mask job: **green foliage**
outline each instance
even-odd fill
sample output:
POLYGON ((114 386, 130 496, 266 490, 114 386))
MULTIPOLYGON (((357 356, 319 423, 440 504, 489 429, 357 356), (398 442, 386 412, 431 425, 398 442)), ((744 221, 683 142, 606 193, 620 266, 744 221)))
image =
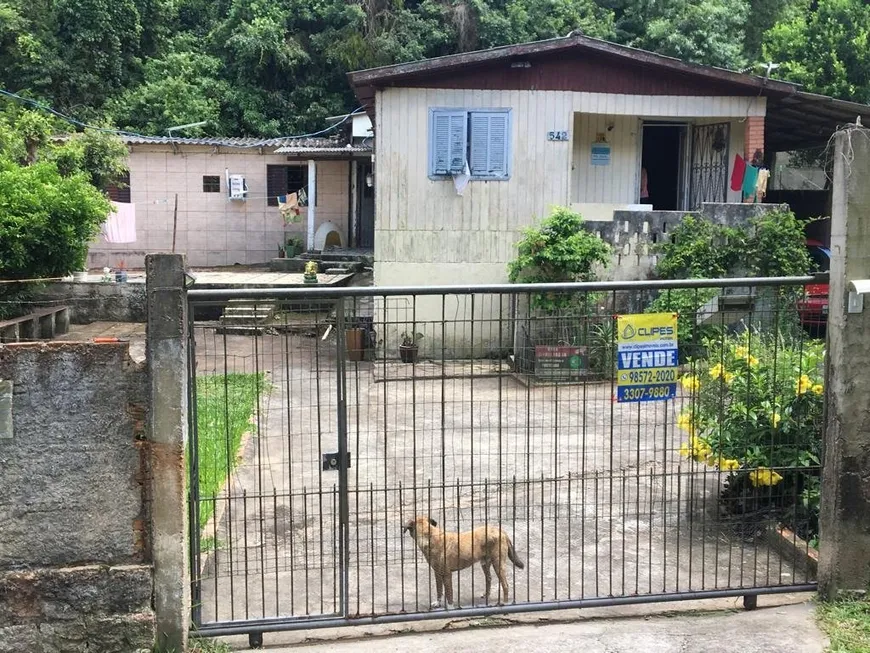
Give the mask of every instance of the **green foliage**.
POLYGON ((783 78, 803 84, 811 91, 864 103, 870 102, 870 67, 866 64, 870 50, 870 4, 862 0, 818 0, 811 11, 796 12, 786 20, 774 26, 767 34, 764 45, 764 56, 766 60, 777 62, 783 66, 776 72, 783 78))
MULTIPOLYGON (((110 203, 101 191, 110 183, 116 183, 126 168, 126 148, 118 138, 97 132, 74 135, 62 142, 51 143, 48 136, 57 129, 57 124, 37 112, 12 108, 0 113, 0 277, 7 279, 31 279, 62 276, 83 268, 90 243, 109 214, 110 203)), ((2 288, 3 301, 9 302, 21 297, 8 288, 2 288)))
POLYGON ((663 279, 706 278, 724 277, 739 259, 742 241, 740 232, 706 220, 699 216, 687 214, 670 234, 670 238, 661 243, 655 248, 659 258, 655 271, 656 276, 663 279))
MULTIPOLYGON (((540 227, 527 228, 522 239, 517 245, 517 257, 508 264, 508 278, 511 283, 548 283, 590 281, 595 279, 594 266, 607 265, 610 261, 611 248, 597 236, 582 228, 582 216, 564 207, 555 207, 550 217, 542 222, 540 227)), ((545 295, 536 295, 533 299, 533 305, 538 308, 553 309, 566 308, 572 301, 571 296, 549 293, 545 295)))
POLYGON ((817 605, 819 621, 823 629, 829 637, 830 643, 827 653, 870 653, 870 601, 865 597, 842 598, 834 602, 821 602, 817 605))
POLYGON ((196 379, 197 440, 199 471, 199 489, 200 503, 199 508, 200 528, 204 527, 215 510, 213 499, 219 495, 227 478, 237 465, 239 451, 244 433, 250 429, 250 420, 260 398, 271 389, 261 372, 260 374, 236 374, 201 376, 196 379))
MULTIPOLYGON (((806 249, 803 224, 792 212, 778 210, 761 214, 751 219, 747 226, 739 228, 726 227, 688 214, 671 233, 670 238, 655 248, 659 258, 655 271, 657 277, 667 279, 705 278, 712 279, 739 276, 797 276, 807 274, 811 269, 811 261, 806 249)), ((696 321, 697 310, 719 293, 715 288, 681 289, 664 291, 647 307, 647 312, 677 312, 681 357, 701 355, 704 350, 702 340, 713 333, 715 326, 699 326, 696 321)), ((773 291, 771 301, 780 302, 789 291, 773 291)), ((781 330, 789 331, 785 319, 779 326, 781 330)))
POLYGON ((823 365, 824 343, 820 341, 791 340, 780 336, 747 331, 735 336, 709 339, 705 344, 707 355, 705 360, 692 362, 695 374, 681 378, 682 387, 690 393, 689 406, 680 416, 678 424, 689 436, 680 449, 683 456, 730 474, 729 488, 739 488, 758 502, 774 502, 793 511, 802 509, 809 512, 813 529, 817 528, 818 486, 814 479, 819 475, 823 404, 823 365))
POLYGON ((65 177, 59 173, 56 164, 49 162, 39 162, 25 168, 9 161, 0 161, 0 276, 7 279, 54 277, 63 276, 82 268, 85 262, 89 244, 108 215, 110 208, 108 200, 90 184, 86 175, 81 172, 65 177))
POLYGON ((351 109, 355 101, 345 77, 347 71, 526 41, 564 36, 573 30, 692 61, 738 69, 765 59, 785 64, 778 72, 805 84, 808 90, 867 101, 867 8, 861 0, 617 0, 281 0, 266 3, 259 0, 0 0, 0 86, 41 100, 87 121, 110 120, 132 130, 160 134, 173 125, 209 120, 203 134, 278 136, 322 129, 324 118, 351 109))

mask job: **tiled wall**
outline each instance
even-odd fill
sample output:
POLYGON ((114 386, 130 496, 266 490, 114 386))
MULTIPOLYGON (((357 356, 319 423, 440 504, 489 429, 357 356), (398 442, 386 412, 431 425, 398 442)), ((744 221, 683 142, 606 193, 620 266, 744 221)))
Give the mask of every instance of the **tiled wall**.
MULTIPOLYGON (((255 151, 183 146, 176 152, 154 146, 133 146, 129 160, 131 199, 136 206, 137 241, 129 244, 109 244, 99 235, 89 251, 89 267, 117 266, 122 259, 130 269, 143 267, 145 254, 171 251, 174 201, 178 194, 178 215, 175 252, 187 253, 188 264, 195 267, 262 264, 277 256, 279 246, 287 236, 299 236, 305 241, 307 215, 304 209, 299 223, 285 225, 276 207, 266 205, 266 166, 297 164, 282 155, 260 154, 255 151), (247 201, 232 201, 227 198, 225 175, 226 168, 232 174, 245 174, 249 192, 247 201), (203 175, 218 175, 221 179, 221 193, 203 193, 203 175)), ((317 186, 316 227, 327 221, 334 223, 347 240, 349 204, 348 199, 349 162, 345 161, 317 161, 317 186)), ((298 165, 307 166, 306 160, 299 160, 298 165)))

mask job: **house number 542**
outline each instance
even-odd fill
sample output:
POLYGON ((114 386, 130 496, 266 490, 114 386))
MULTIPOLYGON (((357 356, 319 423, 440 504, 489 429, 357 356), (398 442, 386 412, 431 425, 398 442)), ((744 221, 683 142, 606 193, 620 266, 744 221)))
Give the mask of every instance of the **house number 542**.
POLYGON ((568 131, 547 131, 547 141, 568 141, 568 131))

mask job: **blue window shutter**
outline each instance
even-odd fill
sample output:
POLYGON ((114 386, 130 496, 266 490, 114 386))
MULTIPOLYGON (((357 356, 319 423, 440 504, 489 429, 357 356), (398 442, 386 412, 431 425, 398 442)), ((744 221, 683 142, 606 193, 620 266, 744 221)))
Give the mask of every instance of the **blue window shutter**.
POLYGON ((432 110, 430 133, 430 175, 439 176, 462 172, 465 168, 467 145, 467 116, 466 111, 432 110))
POLYGON ((507 178, 509 173, 509 112, 504 111, 471 112, 471 130, 470 165, 472 176, 495 178, 507 178))

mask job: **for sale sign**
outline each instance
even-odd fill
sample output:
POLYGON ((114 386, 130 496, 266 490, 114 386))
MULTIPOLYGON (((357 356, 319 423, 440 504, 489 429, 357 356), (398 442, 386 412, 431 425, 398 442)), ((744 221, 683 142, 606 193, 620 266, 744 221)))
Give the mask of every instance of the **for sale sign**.
POLYGON ((630 402, 655 401, 671 399, 676 396, 676 387, 678 360, 677 315, 673 313, 618 315, 617 324, 617 402, 630 402))

